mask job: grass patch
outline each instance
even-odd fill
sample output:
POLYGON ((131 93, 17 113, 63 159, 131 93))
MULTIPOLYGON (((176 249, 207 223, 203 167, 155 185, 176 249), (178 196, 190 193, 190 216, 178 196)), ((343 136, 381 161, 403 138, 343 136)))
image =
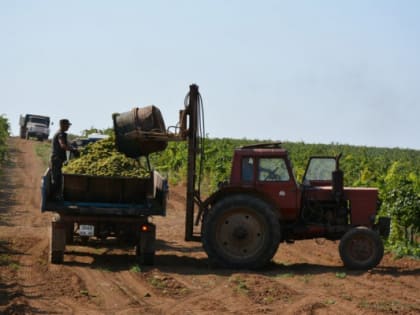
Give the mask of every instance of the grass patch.
POLYGON ((234 277, 229 279, 229 282, 234 285, 234 291, 243 294, 248 294, 249 292, 249 288, 247 287, 246 280, 243 279, 239 277, 234 277))
POLYGON ((89 296, 89 292, 86 290, 80 290, 80 294, 84 296, 89 296))
POLYGON ((412 311, 420 312, 420 308, 415 305, 408 304, 402 303, 398 301, 387 301, 383 300, 379 301, 370 301, 362 300, 358 305, 358 307, 366 309, 373 310, 376 312, 385 312, 400 313, 412 311))
POLYGON ((140 266, 136 265, 135 265, 131 267, 130 270, 131 272, 136 273, 140 273, 141 271, 141 270, 140 266))
POLYGON ((301 279, 305 284, 309 283, 310 281, 313 277, 313 275, 311 274, 306 274, 302 276, 301 279))
POLYGON ((51 144, 48 142, 36 142, 35 145, 35 152, 38 157, 40 157, 41 160, 45 168, 48 167, 49 163, 50 156, 51 150, 51 144))
POLYGON ((17 271, 20 267, 21 266, 17 263, 13 263, 15 262, 12 263, 8 266, 13 270, 17 271))
POLYGON ((148 280, 151 285, 156 288, 161 289, 165 289, 167 286, 167 282, 166 284, 165 278, 163 278, 160 276, 154 276, 149 279, 148 280))
POLYGON ((335 274, 336 278, 342 279, 346 278, 347 274, 344 272, 338 272, 335 274))
POLYGON ((274 277, 279 278, 292 278, 296 275, 295 274, 291 272, 289 273, 278 274, 274 277))
POLYGON ((3 255, 0 255, 0 264, 1 266, 8 265, 11 261, 10 255, 5 254, 1 254, 3 255))
POLYGON ((0 266, 7 266, 11 269, 17 271, 20 267, 20 265, 16 262, 12 261, 11 256, 7 254, 4 254, 0 255, 0 266))
POLYGON ((184 296, 189 294, 190 290, 180 283, 175 279, 170 276, 162 274, 151 274, 147 273, 143 274, 146 278, 148 283, 152 286, 157 290, 159 290, 162 294, 172 296, 184 296))

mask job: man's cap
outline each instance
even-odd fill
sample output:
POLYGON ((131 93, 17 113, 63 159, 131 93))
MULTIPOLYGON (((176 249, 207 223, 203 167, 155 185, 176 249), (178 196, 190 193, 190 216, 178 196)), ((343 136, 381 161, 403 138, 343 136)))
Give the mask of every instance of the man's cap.
POLYGON ((59 121, 60 125, 69 126, 71 125, 70 121, 67 119, 62 119, 59 121))

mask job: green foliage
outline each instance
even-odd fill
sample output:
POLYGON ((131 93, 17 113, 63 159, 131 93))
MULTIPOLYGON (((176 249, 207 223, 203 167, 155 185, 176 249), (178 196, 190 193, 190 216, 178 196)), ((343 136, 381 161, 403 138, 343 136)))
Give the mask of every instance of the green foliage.
POLYGON ((45 168, 48 167, 49 163, 50 156, 51 152, 51 143, 49 142, 36 142, 35 145, 35 151, 38 157, 40 157, 41 160, 45 168))
POLYGON ((336 272, 335 276, 337 277, 335 278, 343 279, 347 277, 347 274, 344 272, 336 272))
POLYGON ((5 116, 1 115, 0 116, 0 163, 2 163, 5 159, 7 152, 7 145, 6 143, 9 136, 10 125, 7 118, 5 116))
POLYGON ((139 273, 141 272, 141 268, 140 266, 136 264, 137 265, 132 266, 130 269, 131 272, 135 273, 139 273))
POLYGON ((384 184, 381 190, 381 196, 383 201, 382 212, 392 218, 392 225, 391 234, 389 240, 389 246, 391 250, 395 252, 398 256, 409 255, 420 257, 420 245, 418 239, 420 228, 420 179, 419 172, 408 162, 395 161, 388 170, 384 179, 384 184))

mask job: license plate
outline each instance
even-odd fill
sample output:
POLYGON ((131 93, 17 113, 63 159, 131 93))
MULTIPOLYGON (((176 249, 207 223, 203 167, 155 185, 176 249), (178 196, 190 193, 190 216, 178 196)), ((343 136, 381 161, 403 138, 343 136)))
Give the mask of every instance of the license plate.
POLYGON ((94 226, 92 225, 80 225, 79 228, 79 235, 82 236, 94 236, 94 226))

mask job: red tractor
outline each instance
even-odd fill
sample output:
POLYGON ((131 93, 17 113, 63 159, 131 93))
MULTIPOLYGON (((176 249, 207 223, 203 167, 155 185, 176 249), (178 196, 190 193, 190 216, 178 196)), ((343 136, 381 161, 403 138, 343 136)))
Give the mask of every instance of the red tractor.
POLYGON ((212 262, 230 268, 258 268, 269 262, 276 252, 280 242, 293 242, 297 240, 316 238, 325 238, 331 240, 340 240, 339 251, 345 266, 351 269, 369 269, 374 267, 381 261, 384 251, 381 236, 389 236, 389 218, 376 218, 378 207, 378 190, 374 188, 353 188, 343 187, 343 173, 339 168, 339 157, 311 157, 301 184, 297 182, 289 159, 288 152, 277 143, 241 147, 235 150, 230 181, 221 185, 219 189, 201 204, 203 211, 202 238, 203 246, 212 262))

